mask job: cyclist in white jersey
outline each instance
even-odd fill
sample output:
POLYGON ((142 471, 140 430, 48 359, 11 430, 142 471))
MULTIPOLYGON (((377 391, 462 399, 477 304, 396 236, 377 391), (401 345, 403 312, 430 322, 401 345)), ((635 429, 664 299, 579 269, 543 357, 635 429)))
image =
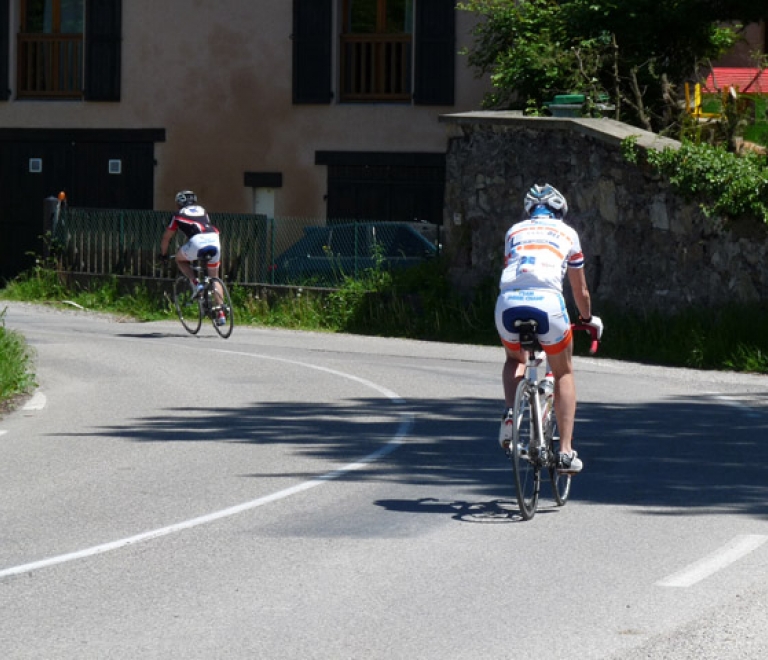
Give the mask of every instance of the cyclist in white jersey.
MULTIPOLYGON (((580 472, 584 465, 571 446, 576 406, 576 393, 572 362, 572 333, 563 293, 563 282, 566 271, 581 322, 596 327, 600 338, 604 326, 599 317, 592 315, 590 295, 584 272, 584 261, 578 233, 563 221, 568 209, 566 199, 550 184, 533 186, 526 195, 524 205, 527 217, 507 230, 505 241, 504 263, 495 313, 496 326, 506 354, 502 375, 506 407, 504 418, 511 414, 517 385, 524 375, 528 353, 521 348, 519 335, 513 325, 516 319, 537 319, 539 342, 546 353, 555 381, 555 409, 560 435, 560 468, 572 472, 580 472)), ((501 436, 502 446, 507 447, 512 437, 501 436)), ((511 433, 512 425, 508 423, 505 427, 511 433)))

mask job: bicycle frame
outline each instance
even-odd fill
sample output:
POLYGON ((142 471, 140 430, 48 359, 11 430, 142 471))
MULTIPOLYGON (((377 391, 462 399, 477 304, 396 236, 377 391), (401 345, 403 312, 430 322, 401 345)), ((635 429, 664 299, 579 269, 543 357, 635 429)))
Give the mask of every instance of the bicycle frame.
MULTIPOLYGON (((541 483, 541 472, 547 469, 552 486, 556 505, 562 506, 567 502, 570 492, 572 474, 558 469, 559 451, 559 438, 557 434, 557 421, 554 412, 554 392, 542 391, 538 374, 542 363, 549 372, 548 360, 537 339, 537 323, 533 320, 520 320, 514 323, 520 334, 522 348, 529 352, 523 377, 516 390, 514 405, 513 439, 507 454, 513 465, 516 491, 522 517, 526 520, 532 519, 537 510, 541 483)), ((594 353, 597 348, 596 329, 580 324, 572 324, 572 330, 589 330, 593 340, 590 351, 594 353)))
POLYGON ((554 403, 554 394, 550 392, 543 401, 538 374, 540 365, 545 364, 545 373, 549 373, 549 365, 543 350, 529 350, 529 358, 526 364, 525 373, 523 380, 524 390, 529 397, 533 411, 530 422, 533 430, 532 441, 529 445, 529 460, 533 462, 539 467, 547 467, 552 460, 557 458, 550 456, 544 432, 546 422, 545 415, 549 415, 554 403))
POLYGON ((208 261, 205 257, 190 263, 191 270, 198 275, 198 283, 203 286, 200 294, 193 294, 189 281, 185 275, 181 274, 177 277, 174 283, 173 300, 179 319, 186 330, 191 334, 197 334, 200 328, 204 317, 210 319, 217 333, 225 339, 231 335, 234 325, 233 309, 230 294, 224 282, 218 277, 208 275, 208 261), (223 310, 225 323, 217 323, 217 315, 223 310))

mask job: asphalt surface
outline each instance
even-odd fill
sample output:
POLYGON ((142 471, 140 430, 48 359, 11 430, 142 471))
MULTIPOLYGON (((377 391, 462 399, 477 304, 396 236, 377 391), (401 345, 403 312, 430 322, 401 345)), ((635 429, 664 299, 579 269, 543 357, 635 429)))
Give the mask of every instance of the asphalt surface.
POLYGON ((4 302, 7 328, 21 331, 35 351, 39 391, 0 421, 0 657, 4 659, 213 658, 517 659, 763 658, 768 650, 768 377, 659 368, 592 358, 577 359, 578 404, 576 446, 585 463, 566 507, 556 508, 546 491, 537 517, 526 523, 517 515, 510 468, 496 443, 501 404, 501 349, 240 327, 224 342, 207 326, 194 338, 173 322, 138 324, 104 316, 4 302))

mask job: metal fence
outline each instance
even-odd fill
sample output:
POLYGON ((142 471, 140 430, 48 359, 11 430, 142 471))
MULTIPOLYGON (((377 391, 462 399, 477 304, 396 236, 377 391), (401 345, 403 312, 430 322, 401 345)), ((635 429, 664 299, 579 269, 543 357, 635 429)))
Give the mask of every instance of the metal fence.
MULTIPOLYGON (((371 268, 402 268, 414 265, 437 255, 440 249, 440 227, 425 223, 362 222, 299 218, 270 218, 263 215, 210 213, 211 221, 220 230, 222 250, 222 276, 231 283, 332 286, 347 277, 357 278, 371 268)), ((161 236, 171 217, 171 212, 143 210, 64 208, 54 220, 51 235, 51 246, 61 269, 72 273, 125 275, 145 277, 163 276, 164 268, 158 257, 161 236)), ((180 232, 169 250, 173 253, 185 238, 180 232)))

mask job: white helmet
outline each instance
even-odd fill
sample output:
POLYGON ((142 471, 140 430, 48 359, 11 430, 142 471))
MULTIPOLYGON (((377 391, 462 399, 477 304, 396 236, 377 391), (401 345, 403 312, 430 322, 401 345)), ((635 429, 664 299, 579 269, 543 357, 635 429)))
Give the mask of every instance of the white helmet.
POLYGON ((197 204, 197 198, 196 194, 192 191, 188 190, 183 190, 185 191, 178 192, 175 197, 175 202, 179 208, 183 208, 190 205, 197 204))
POLYGON ((568 206, 566 200, 559 191, 549 184, 545 184, 541 186, 534 184, 527 193, 524 200, 524 205, 526 213, 529 217, 534 217, 542 215, 548 215, 562 220, 566 215, 568 211, 568 206))

